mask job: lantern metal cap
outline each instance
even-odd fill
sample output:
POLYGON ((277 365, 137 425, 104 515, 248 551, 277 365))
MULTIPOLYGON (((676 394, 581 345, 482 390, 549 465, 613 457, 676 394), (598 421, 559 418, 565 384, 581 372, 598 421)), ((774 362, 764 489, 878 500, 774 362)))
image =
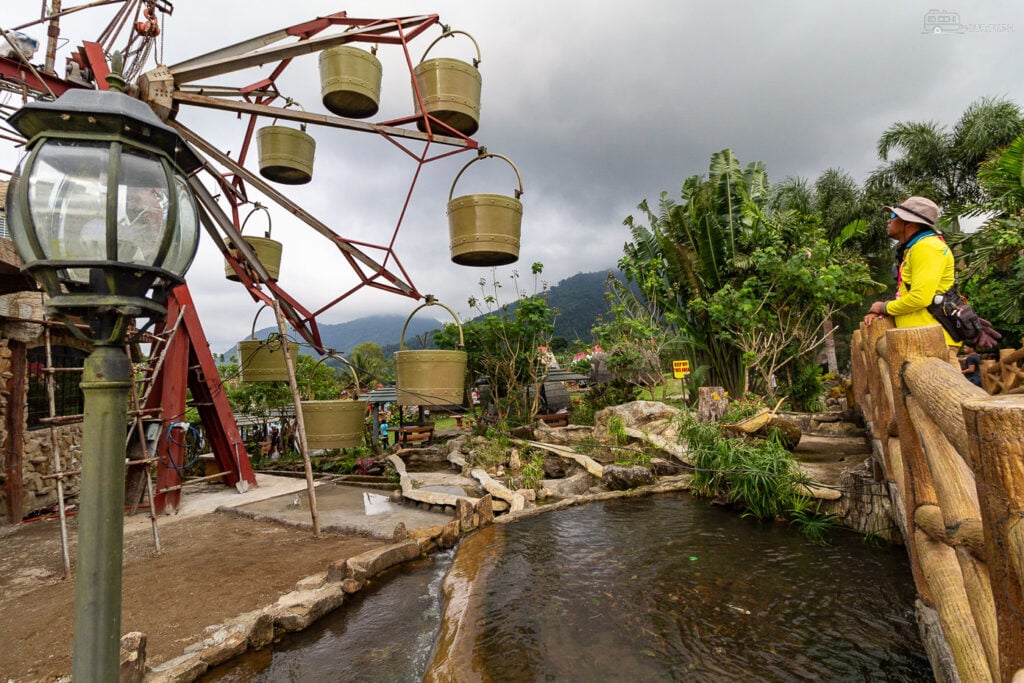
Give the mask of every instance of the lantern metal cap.
POLYGON ((120 92, 79 89, 70 89, 53 102, 29 102, 9 117, 8 122, 32 143, 35 138, 49 131, 59 131, 63 134, 116 135, 163 150, 188 175, 202 167, 202 162, 174 129, 168 126, 143 102, 120 92))

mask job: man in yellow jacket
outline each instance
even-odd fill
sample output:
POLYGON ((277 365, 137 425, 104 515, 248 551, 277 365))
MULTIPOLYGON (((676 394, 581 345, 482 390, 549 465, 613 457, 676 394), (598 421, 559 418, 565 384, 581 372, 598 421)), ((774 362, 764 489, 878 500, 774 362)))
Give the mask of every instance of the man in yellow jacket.
MULTIPOLYGON (((888 236, 897 241, 897 288, 895 300, 873 302, 863 321, 868 324, 886 315, 893 316, 897 327, 914 327, 939 324, 927 308, 937 294, 941 295, 952 287, 955 281, 955 261, 951 250, 935 229, 940 211, 938 205, 924 197, 912 196, 898 205, 884 207, 891 214, 886 228, 888 236)), ((961 346, 943 329, 947 345, 954 349, 961 346)))

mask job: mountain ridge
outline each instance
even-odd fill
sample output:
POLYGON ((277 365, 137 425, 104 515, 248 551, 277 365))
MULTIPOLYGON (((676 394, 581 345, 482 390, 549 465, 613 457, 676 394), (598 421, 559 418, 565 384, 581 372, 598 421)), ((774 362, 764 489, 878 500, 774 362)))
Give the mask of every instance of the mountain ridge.
MULTIPOLYGON (((608 303, 604 300, 605 282, 609 272, 622 280, 622 273, 613 269, 577 274, 564 279, 544 292, 549 306, 558 311, 554 335, 570 341, 581 339, 590 344, 592 328, 599 317, 608 312, 608 303)), ((377 314, 345 322, 319 325, 320 336, 324 347, 347 353, 362 343, 371 342, 380 346, 386 356, 398 350, 406 317, 400 314, 377 314)), ((420 348, 417 338, 438 329, 448 321, 416 316, 410 321, 406 330, 405 343, 407 348, 420 348)), ((256 331, 256 337, 261 339, 278 330, 275 326, 256 331)), ((225 359, 237 354, 237 345, 222 352, 225 359)), ((300 347, 301 353, 313 353, 309 349, 300 347)), ((514 301, 509 308, 514 309, 514 301)), ((483 315, 471 320, 479 320, 483 315)))

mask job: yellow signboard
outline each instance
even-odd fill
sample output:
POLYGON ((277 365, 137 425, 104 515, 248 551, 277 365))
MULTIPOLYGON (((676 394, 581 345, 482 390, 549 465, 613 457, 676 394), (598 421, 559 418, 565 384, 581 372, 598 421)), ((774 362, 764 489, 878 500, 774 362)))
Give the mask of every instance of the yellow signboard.
POLYGON ((690 373, 690 365, 688 360, 673 360, 673 374, 675 379, 683 379, 686 375, 690 373))

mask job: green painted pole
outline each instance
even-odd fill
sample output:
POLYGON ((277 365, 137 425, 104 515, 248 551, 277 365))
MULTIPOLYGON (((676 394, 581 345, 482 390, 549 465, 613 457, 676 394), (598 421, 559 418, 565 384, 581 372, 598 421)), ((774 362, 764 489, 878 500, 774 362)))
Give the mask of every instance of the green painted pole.
POLYGON ((115 681, 119 680, 124 496, 127 417, 126 413, 131 367, 129 360, 120 346, 100 345, 86 358, 81 386, 84 396, 84 413, 80 507, 78 518, 78 546, 75 591, 74 632, 72 672, 74 681, 115 681))

